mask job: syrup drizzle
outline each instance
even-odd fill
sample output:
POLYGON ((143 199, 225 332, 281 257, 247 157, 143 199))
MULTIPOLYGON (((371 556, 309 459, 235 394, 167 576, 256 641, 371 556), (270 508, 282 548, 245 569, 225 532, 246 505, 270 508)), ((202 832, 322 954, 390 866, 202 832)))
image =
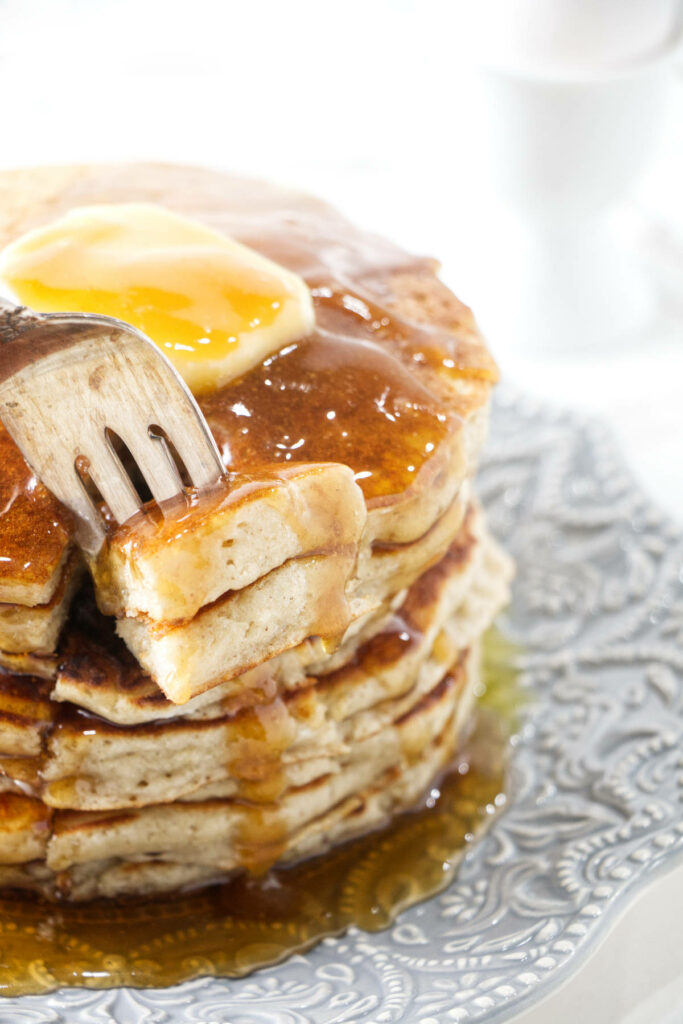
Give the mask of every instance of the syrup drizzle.
MULTIPOLYGON (((71 531, 71 518, 56 499, 35 477, 2 424, 0 425, 0 601, 21 600, 23 589, 49 587, 51 576, 56 573, 66 553, 71 531)), ((49 600, 49 595, 45 594, 40 601, 49 600)))
MULTIPOLYGON (((13 240, 20 233, 89 203, 157 202, 236 239, 280 265, 303 276, 312 292, 317 330, 201 401, 230 471, 238 476, 263 467, 314 461, 343 461, 352 467, 368 500, 401 493, 413 484, 423 465, 435 456, 444 437, 458 431, 458 416, 488 398, 488 385, 477 398, 476 383, 496 380, 496 367, 477 334, 472 315, 435 279, 433 261, 417 258, 345 221, 336 211, 313 198, 197 169, 143 166, 99 168, 86 172, 80 168, 56 195, 52 188, 42 207, 38 201, 16 220, 0 220, 0 246, 13 240), (407 291, 398 304, 392 287, 401 278, 407 291)), ((2 503, 13 493, 27 494, 31 475, 15 449, 14 464, 4 473, 0 494, 0 583, 6 571, 15 574, 19 557, 31 535, 47 546, 49 534, 68 540, 69 524, 61 510, 33 508, 30 531, 23 516, 3 518, 2 503)), ((89 310, 112 313, 108 303, 93 294, 89 310)), ((168 299, 157 299, 159 317, 173 312, 168 299)), ((154 334, 154 322, 141 324, 154 334)), ((22 189, 30 187, 22 171, 22 189)))
POLYGON ((351 466, 367 499, 401 492, 413 483, 420 468, 452 428, 452 418, 434 403, 434 398, 403 365, 374 343, 337 335, 334 339, 319 333, 306 340, 286 347, 247 375, 202 402, 204 411, 228 468, 244 472, 264 464, 337 461, 351 466))

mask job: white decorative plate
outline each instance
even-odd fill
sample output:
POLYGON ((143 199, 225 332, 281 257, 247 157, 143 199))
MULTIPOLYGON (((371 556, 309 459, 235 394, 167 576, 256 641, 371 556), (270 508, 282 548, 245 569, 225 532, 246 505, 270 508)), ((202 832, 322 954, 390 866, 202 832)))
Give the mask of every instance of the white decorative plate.
POLYGON ((498 400, 479 486, 493 529, 518 562, 513 602, 502 629, 520 645, 521 682, 531 696, 513 754, 508 805, 491 830, 467 854, 452 885, 438 896, 406 912, 386 932, 367 934, 356 930, 243 980, 202 979, 164 990, 61 990, 50 995, 0 1000, 0 1023, 119 1024, 437 1024, 466 1021, 610 1024, 652 989, 672 982, 683 967, 683 533, 652 508, 623 467, 604 428, 504 397, 498 400))

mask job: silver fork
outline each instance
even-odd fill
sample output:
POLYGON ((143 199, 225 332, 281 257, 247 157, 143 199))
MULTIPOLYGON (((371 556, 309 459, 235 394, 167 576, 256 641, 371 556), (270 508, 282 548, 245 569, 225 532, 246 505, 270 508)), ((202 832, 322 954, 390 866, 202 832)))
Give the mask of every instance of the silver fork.
POLYGON ((100 315, 64 313, 41 314, 0 299, 0 418, 36 475, 76 516, 76 540, 87 553, 96 554, 105 538, 105 526, 87 481, 88 476, 120 525, 137 512, 143 502, 119 454, 122 441, 131 454, 156 502, 162 502, 182 492, 184 484, 171 450, 172 444, 182 461, 192 486, 202 489, 216 483, 226 474, 219 452, 202 413, 182 378, 161 351, 142 333, 120 320, 100 315))

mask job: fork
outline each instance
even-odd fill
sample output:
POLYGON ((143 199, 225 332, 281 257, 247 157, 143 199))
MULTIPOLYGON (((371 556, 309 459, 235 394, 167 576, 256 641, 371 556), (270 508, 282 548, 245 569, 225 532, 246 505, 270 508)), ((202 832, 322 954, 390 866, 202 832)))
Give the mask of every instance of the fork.
POLYGON ((206 489, 226 476, 224 466, 204 416, 184 381, 163 353, 142 332, 115 318, 95 314, 53 313, 44 315, 0 298, 0 418, 34 473, 76 516, 76 541, 89 554, 96 555, 105 539, 105 524, 97 504, 101 496, 117 524, 125 523, 144 503, 119 452, 127 448, 157 504, 182 493, 185 484, 206 489), (185 483, 172 453, 174 448, 186 471, 185 483))

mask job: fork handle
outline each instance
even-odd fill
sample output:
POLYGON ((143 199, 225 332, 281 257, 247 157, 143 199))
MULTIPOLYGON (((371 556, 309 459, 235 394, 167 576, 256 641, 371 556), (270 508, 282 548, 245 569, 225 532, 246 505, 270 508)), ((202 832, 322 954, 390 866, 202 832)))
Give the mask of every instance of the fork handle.
POLYGON ((38 318, 36 314, 25 306, 19 305, 5 298, 0 295, 0 345, 5 345, 19 338, 28 326, 33 326, 38 318))
MULTIPOLYGON (((20 305, 0 296, 0 384, 23 368, 64 347, 64 332, 57 323, 58 319, 54 314, 40 314, 25 306, 20 305), (30 334, 30 344, 22 344, 23 338, 25 334, 30 334), (39 324, 43 325, 40 333, 36 336, 33 329, 39 324)), ((92 330, 89 324, 77 325, 72 331, 72 335, 92 330)))

